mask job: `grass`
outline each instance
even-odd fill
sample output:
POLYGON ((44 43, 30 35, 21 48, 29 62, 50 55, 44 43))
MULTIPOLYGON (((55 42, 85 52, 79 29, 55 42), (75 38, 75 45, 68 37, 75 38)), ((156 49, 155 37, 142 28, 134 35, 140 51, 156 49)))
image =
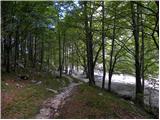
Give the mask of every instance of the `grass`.
MULTIPOLYGON (((38 85, 36 85, 30 82, 20 81, 15 80, 16 78, 16 76, 12 74, 3 74, 2 77, 2 88, 3 92, 4 92, 10 95, 10 94, 14 93, 14 96, 9 96, 14 98, 9 102, 10 103, 4 104, 4 109, 2 109, 2 118, 11 118, 9 119, 17 118, 15 119, 24 118, 34 118, 37 113, 38 113, 41 106, 44 100, 55 95, 55 93, 51 92, 46 90, 46 88, 57 90, 69 84, 69 80, 65 78, 62 77, 61 79, 55 78, 50 74, 48 73, 41 73, 43 74, 38 74, 34 76, 34 80, 42 81, 42 84, 38 85), (19 89, 14 86, 18 83, 21 84, 21 82, 24 82, 25 86, 24 87, 19 89), (8 85, 9 86, 5 85, 5 82, 8 82, 12 80, 16 81, 15 82, 8 85)), ((4 101, 2 97, 2 101, 6 102, 5 99, 4 101)), ((8 99, 7 97, 6 101, 8 99)), ((2 105, 3 107, 3 102, 2 105)), ((28 81, 30 81, 29 79, 28 81)))
POLYGON ((87 85, 89 84, 81 84, 73 96, 64 106, 61 110, 61 114, 60 114, 59 118, 78 119, 83 119, 90 118, 97 119, 101 118, 108 119, 112 118, 113 119, 117 119, 117 118, 121 119, 123 118, 128 119, 133 118, 131 119, 138 118, 151 118, 151 116, 144 111, 133 104, 133 105, 129 102, 125 100, 124 100, 117 96, 112 94, 112 93, 105 91, 96 87, 91 87, 87 85))
MULTIPOLYGON (((143 110, 132 104, 130 102, 123 99, 109 92, 103 90, 97 87, 96 86, 92 87, 87 84, 84 83, 79 86, 75 89, 73 94, 60 111, 60 116, 57 118, 70 118, 68 119, 74 118, 74 119, 78 118, 82 119, 83 118, 113 118, 111 119, 119 118, 119 119, 123 118, 127 119, 134 118, 153 118, 143 110)), ((42 81, 42 84, 38 85, 36 85, 30 82, 30 80, 24 81, 18 81, 16 80, 16 76, 13 73, 9 74, 3 74, 2 77, 2 93, 6 93, 13 98, 11 101, 6 104, 5 103, 3 108, 3 101, 2 104, 2 114, 2 118, 8 118, 12 119, 14 118, 19 119, 19 118, 23 119, 30 118, 34 118, 37 113, 38 113, 43 101, 50 97, 54 97, 55 93, 46 90, 46 88, 57 90, 61 89, 61 88, 66 86, 71 82, 66 78, 64 77, 60 78, 62 79, 53 77, 50 73, 45 73, 35 74, 33 78, 32 79, 40 81, 42 81), (17 83, 22 84, 23 82, 24 87, 19 89, 15 86, 16 84, 17 83), (8 86, 4 83, 8 82, 9 84, 8 86), (14 80, 14 82, 9 83, 11 82, 10 81, 14 80)), ((76 79, 72 79, 76 82, 80 82, 76 79)), ((4 98, 2 96, 2 102, 4 98)))
POLYGON ((44 87, 42 86, 37 86, 31 85, 29 86, 20 92, 19 93, 16 97, 16 99, 15 99, 6 107, 4 111, 2 111, 2 118, 29 118, 36 114, 37 113, 40 106, 43 101, 43 100, 52 95, 54 94, 52 92, 52 94, 46 91, 44 87))

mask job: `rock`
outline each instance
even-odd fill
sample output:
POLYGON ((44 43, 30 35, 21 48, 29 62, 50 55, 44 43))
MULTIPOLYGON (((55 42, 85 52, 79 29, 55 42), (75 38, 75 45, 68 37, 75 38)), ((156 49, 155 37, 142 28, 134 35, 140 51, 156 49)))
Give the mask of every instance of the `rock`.
POLYGON ((24 65, 22 63, 18 63, 18 65, 19 67, 24 69, 24 65))
POLYGON ((61 115, 57 112, 54 114, 54 118, 60 117, 58 116, 61 115))
POLYGON ((49 88, 46 88, 47 90, 55 93, 59 93, 57 91, 49 88))
POLYGON ((16 86, 18 89, 20 86, 20 84, 17 83, 16 86))
POLYGON ((28 80, 29 78, 29 76, 27 75, 18 75, 17 81, 18 80, 28 80))
POLYGON ((44 118, 49 119, 52 115, 52 110, 49 108, 44 108, 40 110, 40 115, 39 113, 36 117, 36 119, 46 119, 44 118))
POLYGON ((98 93, 98 95, 102 96, 104 94, 102 93, 98 93))
POLYGON ((35 80, 31 80, 32 83, 36 83, 38 81, 35 80))
POLYGON ((130 104, 134 105, 133 101, 129 101, 130 104))
POLYGON ((43 82, 41 81, 40 81, 35 84, 38 85, 39 85, 43 82))
POLYGON ((10 84, 6 83, 4 84, 7 86, 10 84))

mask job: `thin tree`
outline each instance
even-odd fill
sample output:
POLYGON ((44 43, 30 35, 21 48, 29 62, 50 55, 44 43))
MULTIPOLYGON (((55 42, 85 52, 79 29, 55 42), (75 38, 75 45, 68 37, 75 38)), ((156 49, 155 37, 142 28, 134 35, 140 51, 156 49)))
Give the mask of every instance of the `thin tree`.
POLYGON ((103 64, 103 75, 102 86, 103 90, 105 86, 105 78, 106 74, 105 61, 105 38, 104 25, 104 1, 102 1, 102 50, 103 64))
POLYGON ((115 41, 116 31, 116 25, 115 27, 116 21, 116 7, 115 9, 114 12, 115 10, 114 16, 113 27, 112 40, 111 50, 110 54, 110 58, 109 71, 109 75, 108 73, 109 77, 108 75, 109 80, 108 85, 108 90, 111 91, 111 82, 113 70, 113 66, 112 68, 113 64, 113 60, 114 48, 115 41))
POLYGON ((135 64, 136 80, 136 94, 135 101, 137 104, 142 105, 143 103, 143 98, 142 96, 143 94, 141 82, 141 75, 140 60, 139 62, 140 58, 139 43, 139 7, 138 3, 135 7, 135 5, 132 1, 131 3, 132 20, 133 32, 133 33, 135 41, 135 64))

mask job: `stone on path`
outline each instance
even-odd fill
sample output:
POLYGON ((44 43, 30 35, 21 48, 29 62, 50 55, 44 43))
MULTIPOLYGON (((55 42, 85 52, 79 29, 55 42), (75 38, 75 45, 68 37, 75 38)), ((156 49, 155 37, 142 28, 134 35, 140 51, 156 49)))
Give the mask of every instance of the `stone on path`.
MULTIPOLYGON (((59 94, 52 98, 50 98, 45 101, 44 102, 41 109, 40 110, 39 114, 36 116, 36 119, 44 119, 55 118, 59 116, 58 110, 64 105, 65 101, 65 99, 69 97, 72 93, 73 88, 78 85, 82 83, 72 83, 67 87, 65 87, 63 91, 59 94)), ((70 79, 72 78, 65 76, 69 79, 70 79)))
POLYGON ((102 93, 98 93, 99 96, 102 96, 104 94, 102 93))
POLYGON ((41 81, 40 81, 35 84, 38 85, 39 85, 43 82, 41 81))
POLYGON ((58 93, 57 90, 49 89, 51 88, 47 88, 45 89, 54 93, 58 93))

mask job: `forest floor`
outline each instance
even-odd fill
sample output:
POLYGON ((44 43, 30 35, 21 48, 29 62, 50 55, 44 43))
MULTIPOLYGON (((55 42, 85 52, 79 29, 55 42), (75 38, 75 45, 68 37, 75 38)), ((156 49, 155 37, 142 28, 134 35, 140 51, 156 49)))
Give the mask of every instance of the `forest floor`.
MULTIPOLYGON (((68 77, 62 77, 61 79, 53 77, 52 75, 47 73, 43 73, 35 76, 34 79, 37 82, 32 83, 33 79, 25 80, 17 80, 16 75, 12 74, 2 74, 2 80, 1 84, 2 88, 2 114, 1 118, 34 118, 40 111, 43 107, 44 102, 49 99, 55 98, 60 95, 68 89, 67 85, 68 87, 72 83, 76 83, 78 80, 72 80, 68 77), (53 89, 55 92, 49 91, 45 88, 53 89)), ((56 116, 52 116, 52 118, 107 118, 153 118, 148 114, 144 110, 140 108, 135 106, 132 102, 127 101, 113 94, 96 87, 91 87, 86 83, 84 83, 70 89, 72 95, 62 100, 65 100, 65 103, 59 107, 56 111, 58 111, 56 116)))
POLYGON ((48 99, 47 98, 55 96, 63 87, 68 86, 68 84, 71 82, 67 79, 63 77, 60 81, 58 78, 53 78, 53 76, 51 74, 47 73, 39 74, 35 75, 34 80, 31 79, 27 80, 19 80, 17 79, 17 75, 14 74, 16 73, 12 73, 10 74, 2 74, 1 87, 1 112, 1 117, 4 118, 8 118, 12 119, 17 118, 34 118, 37 113, 38 113, 41 106, 44 100, 48 99), (48 91, 46 88, 53 89, 55 92, 48 91))
POLYGON ((152 117, 148 114, 142 109, 136 106, 131 102, 125 100, 113 94, 103 90, 95 86, 95 87, 88 86, 88 84, 84 83, 75 88, 73 92, 75 93, 70 97, 68 99, 61 109, 60 109, 58 118, 64 119, 68 118, 73 119, 101 119, 99 118, 108 119, 143 119, 150 118, 152 117))
MULTIPOLYGON (((132 100, 134 100, 135 96, 135 77, 131 75, 123 74, 114 74, 112 78, 111 89, 112 92, 116 93, 121 96, 124 97, 128 98, 132 100)), ((146 105, 150 105, 154 108, 158 109, 159 107, 159 81, 156 85, 156 87, 155 89, 152 85, 154 84, 149 84, 149 83, 146 79, 145 83, 144 96, 144 102, 146 105)), ((75 72, 75 74, 72 74, 73 77, 81 80, 85 82, 86 82, 90 81, 80 72, 75 72)), ((101 87, 102 85, 102 74, 97 74, 97 72, 96 71, 95 80, 96 86, 101 87)), ((106 79, 105 82, 105 88, 108 89, 108 79, 106 79)), ((108 73, 106 73, 106 76, 108 76, 108 73)))

